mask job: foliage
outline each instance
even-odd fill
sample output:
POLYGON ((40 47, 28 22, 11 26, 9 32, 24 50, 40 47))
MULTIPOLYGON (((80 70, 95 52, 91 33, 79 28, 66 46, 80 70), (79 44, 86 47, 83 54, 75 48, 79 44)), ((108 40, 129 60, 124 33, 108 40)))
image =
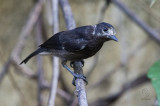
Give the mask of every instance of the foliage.
POLYGON ((153 86, 156 92, 158 99, 159 106, 160 106, 160 89, 159 91, 160 85, 160 60, 156 62, 150 67, 148 74, 148 77, 151 79, 152 83, 153 86))

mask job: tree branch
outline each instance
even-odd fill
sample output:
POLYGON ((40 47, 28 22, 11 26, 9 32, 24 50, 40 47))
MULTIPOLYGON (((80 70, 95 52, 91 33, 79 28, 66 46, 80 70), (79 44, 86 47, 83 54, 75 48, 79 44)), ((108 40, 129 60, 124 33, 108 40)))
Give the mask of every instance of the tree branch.
MULTIPOLYGON (((54 56, 53 57, 53 65, 52 80, 51 87, 50 96, 48 104, 48 106, 54 106, 55 102, 56 94, 57 87, 58 85, 59 71, 60 73, 59 66, 59 58, 54 56)), ((58 32, 59 30, 59 22, 58 18, 59 20, 58 15, 59 11, 58 10, 58 0, 52 0, 52 7, 53 11, 52 9, 53 13, 52 15, 53 17, 53 30, 54 34, 58 32)))
POLYGON ((0 85, 4 77, 7 73, 10 65, 11 64, 11 60, 10 57, 4 65, 0 74, 0 85))
MULTIPOLYGON (((42 95, 42 86, 44 78, 43 67, 42 57, 39 55, 37 57, 37 66, 38 68, 37 73, 38 85, 37 96, 38 102, 38 106, 42 106, 43 102, 42 95)), ((36 27, 36 34, 37 46, 39 46, 42 42, 42 19, 41 14, 37 22, 36 27)))
MULTIPOLYGON (((65 20, 67 27, 68 30, 75 28, 76 26, 72 13, 71 8, 68 2, 68 0, 60 0, 60 4, 65 18, 65 20)), ((83 80, 78 78, 77 78, 75 82, 76 84, 76 91, 78 95, 77 94, 79 102, 79 106, 88 106, 87 101, 87 99, 85 89, 85 84, 83 80)), ((77 61, 76 63, 75 61, 73 65, 75 73, 79 74, 83 74, 82 65, 82 63, 77 61)))

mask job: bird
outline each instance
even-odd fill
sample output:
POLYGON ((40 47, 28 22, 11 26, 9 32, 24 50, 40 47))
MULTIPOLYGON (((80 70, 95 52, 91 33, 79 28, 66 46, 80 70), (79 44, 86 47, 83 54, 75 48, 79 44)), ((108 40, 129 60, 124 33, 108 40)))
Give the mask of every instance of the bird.
POLYGON ((117 37, 115 36, 116 32, 114 27, 110 24, 105 22, 102 22, 98 24, 92 25, 81 26, 71 30, 62 31, 55 34, 42 44, 38 46, 40 47, 32 53, 23 60, 20 64, 26 63, 34 56, 38 54, 43 55, 53 55, 58 57, 62 59, 62 66, 68 70, 74 77, 74 79, 78 78, 83 79, 86 83, 86 77, 83 75, 74 73, 66 64, 67 61, 72 61, 70 62, 77 61, 82 61, 83 65, 84 64, 83 59, 86 59, 93 56, 94 55, 101 49, 104 43, 111 40, 116 41, 118 41, 117 37))

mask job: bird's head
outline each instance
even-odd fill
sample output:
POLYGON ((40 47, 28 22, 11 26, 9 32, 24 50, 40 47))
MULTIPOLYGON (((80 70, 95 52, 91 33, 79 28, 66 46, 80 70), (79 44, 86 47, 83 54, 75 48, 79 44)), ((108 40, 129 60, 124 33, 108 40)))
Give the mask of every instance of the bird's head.
POLYGON ((94 35, 99 39, 103 41, 107 41, 111 40, 118 41, 118 40, 115 35, 116 33, 115 29, 112 25, 108 23, 103 22, 98 24, 97 24, 93 26, 94 28, 93 35, 94 35))

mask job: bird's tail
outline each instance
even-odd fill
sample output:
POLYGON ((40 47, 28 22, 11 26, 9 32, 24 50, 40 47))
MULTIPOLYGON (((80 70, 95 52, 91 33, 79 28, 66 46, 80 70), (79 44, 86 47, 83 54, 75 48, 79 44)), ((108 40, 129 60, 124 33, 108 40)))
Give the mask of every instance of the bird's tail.
POLYGON ((20 65, 24 63, 27 63, 29 59, 38 54, 45 51, 47 49, 41 48, 38 49, 32 53, 21 62, 20 65))

